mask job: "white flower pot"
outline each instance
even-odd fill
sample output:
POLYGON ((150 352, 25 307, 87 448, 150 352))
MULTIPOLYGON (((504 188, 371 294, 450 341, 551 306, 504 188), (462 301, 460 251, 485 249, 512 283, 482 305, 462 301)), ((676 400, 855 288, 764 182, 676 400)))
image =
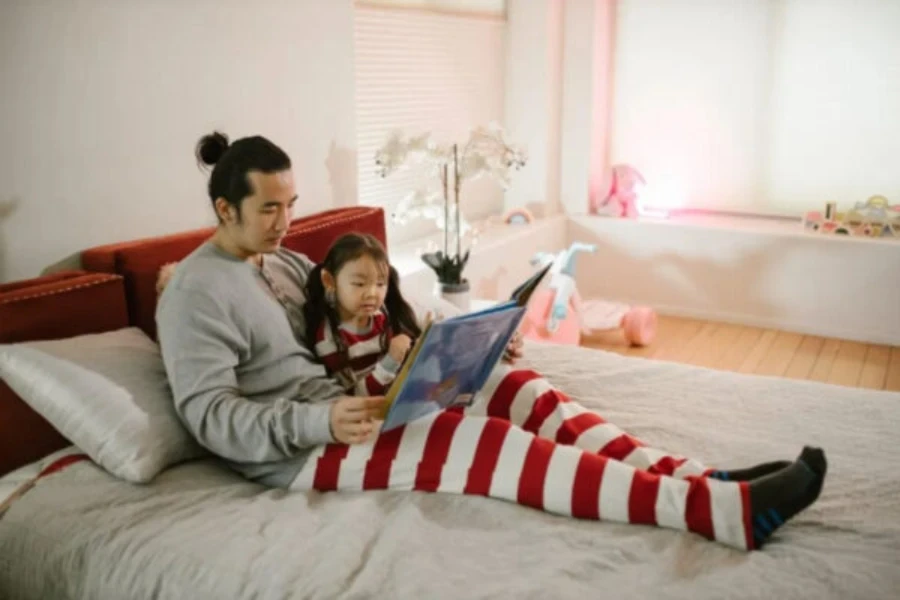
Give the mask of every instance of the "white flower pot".
POLYGON ((463 282, 458 284, 447 284, 439 282, 435 283, 435 295, 452 304, 462 311, 467 312, 470 310, 471 297, 470 286, 468 280, 463 280, 463 282))

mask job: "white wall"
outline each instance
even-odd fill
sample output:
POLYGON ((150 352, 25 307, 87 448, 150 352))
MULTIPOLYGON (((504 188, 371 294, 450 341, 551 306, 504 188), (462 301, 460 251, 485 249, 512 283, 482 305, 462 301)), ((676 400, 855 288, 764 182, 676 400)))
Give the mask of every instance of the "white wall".
POLYGON ((600 189, 609 160, 609 132, 615 12, 615 2, 604 0, 567 0, 564 5, 563 62, 562 94, 560 200, 566 214, 581 214, 586 212, 589 198, 602 193, 600 189))
POLYGON ((525 147, 528 152, 528 162, 521 171, 514 174, 505 199, 506 208, 529 207, 546 214, 558 212, 560 185, 560 147, 562 80, 563 0, 507 0, 506 77, 504 119, 509 140, 525 147))
POLYGON ((300 196, 298 215, 356 202, 352 0, 261 0, 252 4, 241 0, 174 2, 111 2, 103 0, 11 1, 0 4, 0 282, 33 276, 49 265, 93 245, 209 225, 214 220, 205 191, 205 176, 195 166, 192 149, 199 136, 217 127, 234 137, 261 132, 283 147, 293 158, 300 196))

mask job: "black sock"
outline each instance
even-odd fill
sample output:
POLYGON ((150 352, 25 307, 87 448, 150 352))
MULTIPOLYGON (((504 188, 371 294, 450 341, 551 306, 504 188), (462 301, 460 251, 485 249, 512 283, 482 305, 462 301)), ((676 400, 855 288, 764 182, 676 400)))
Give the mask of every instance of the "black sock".
POLYGON ((760 464, 749 468, 728 470, 718 470, 710 472, 707 476, 713 478, 725 481, 749 481, 778 471, 791 465, 791 461, 774 461, 760 464))
POLYGON ((774 473, 755 479, 749 483, 751 523, 753 534, 754 548, 761 548, 774 531, 790 519, 815 502, 821 491, 827 468, 827 463, 824 452, 820 449, 806 446, 802 451, 798 459, 786 467, 774 473))

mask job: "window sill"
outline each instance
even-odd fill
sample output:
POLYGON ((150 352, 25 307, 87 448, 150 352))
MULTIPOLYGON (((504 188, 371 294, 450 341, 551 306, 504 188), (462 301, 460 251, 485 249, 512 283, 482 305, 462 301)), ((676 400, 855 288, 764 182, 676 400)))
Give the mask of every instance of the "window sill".
POLYGON ((646 226, 689 231, 695 231, 699 236, 707 233, 725 232, 737 236, 766 236, 776 239, 788 239, 815 242, 831 242, 857 244, 891 244, 900 246, 896 240, 859 236, 824 234, 816 233, 805 230, 799 218, 770 218, 747 215, 737 215, 702 213, 692 213, 674 214, 665 218, 652 217, 620 218, 585 214, 569 215, 574 223, 612 228, 618 227, 624 230, 645 230, 646 226))

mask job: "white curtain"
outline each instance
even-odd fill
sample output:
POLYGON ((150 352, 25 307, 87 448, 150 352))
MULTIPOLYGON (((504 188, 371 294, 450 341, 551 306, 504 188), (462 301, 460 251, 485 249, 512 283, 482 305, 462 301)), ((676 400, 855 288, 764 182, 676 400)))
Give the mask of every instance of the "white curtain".
POLYGON ((900 204, 900 0, 619 0, 617 7, 610 152, 612 161, 633 164, 662 193, 654 196, 660 204, 767 214, 798 215, 807 210, 822 209, 830 199, 845 207, 879 193, 900 204))
POLYGON ((506 7, 506 0, 358 0, 357 4, 361 5, 424 9, 460 13, 481 14, 501 16, 505 15, 506 7))

